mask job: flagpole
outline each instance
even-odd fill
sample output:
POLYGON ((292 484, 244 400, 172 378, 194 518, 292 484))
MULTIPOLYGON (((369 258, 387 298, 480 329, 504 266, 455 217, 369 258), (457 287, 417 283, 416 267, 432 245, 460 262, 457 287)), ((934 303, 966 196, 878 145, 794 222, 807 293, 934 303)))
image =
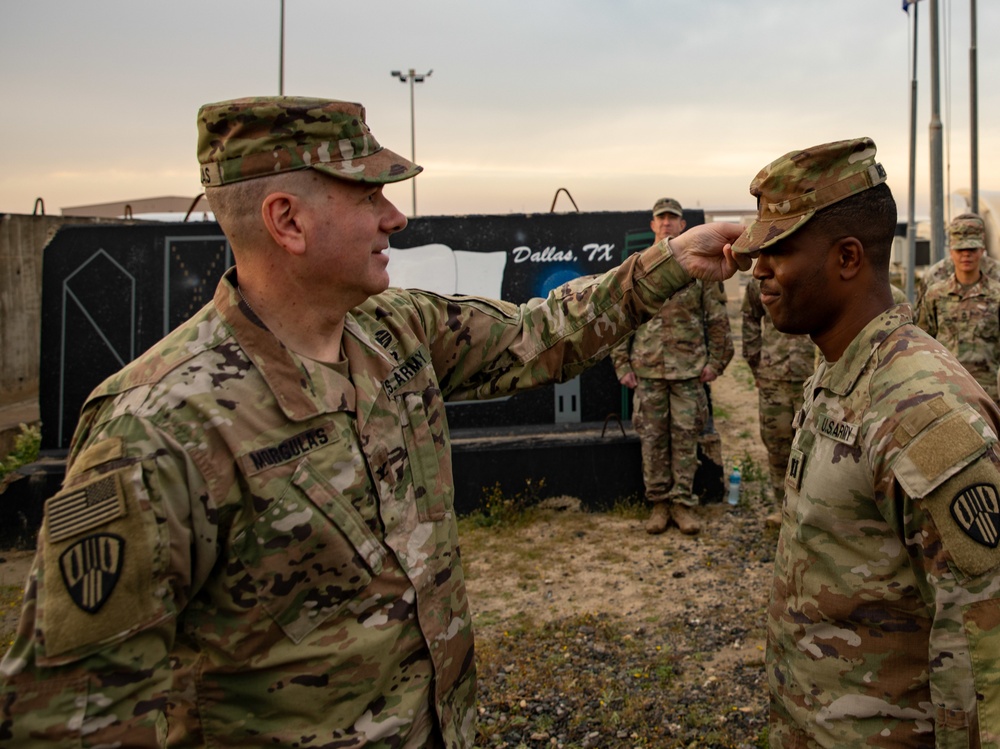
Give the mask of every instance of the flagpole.
POLYGON ((918 5, 915 1, 906 6, 909 14, 909 6, 913 7, 912 52, 912 63, 910 103, 909 193, 908 206, 907 241, 907 258, 906 295, 911 302, 915 301, 916 232, 915 209, 916 177, 917 110, 917 31, 918 25, 917 20, 918 5))
POLYGON ((945 255, 943 163, 942 126, 940 115, 939 51, 939 19, 938 0, 929 0, 930 8, 931 116, 929 130, 930 152, 931 222, 931 263, 941 261, 945 255))
POLYGON ((970 119, 971 127, 970 140, 971 152, 970 191, 970 210, 975 213, 979 213, 978 136, 978 105, 977 62, 977 29, 976 0, 970 0, 971 29, 970 56, 970 119))

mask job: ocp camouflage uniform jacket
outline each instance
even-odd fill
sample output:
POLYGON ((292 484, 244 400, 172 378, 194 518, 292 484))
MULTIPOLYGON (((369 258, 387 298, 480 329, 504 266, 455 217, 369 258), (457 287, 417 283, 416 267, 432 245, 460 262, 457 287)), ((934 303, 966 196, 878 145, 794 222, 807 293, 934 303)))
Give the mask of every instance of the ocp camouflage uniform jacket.
POLYGON ((822 362, 807 386, 785 482, 786 495, 768 618, 767 668, 771 697, 771 747, 832 747, 861 746, 930 747, 997 746, 1000 741, 1000 491, 1000 454, 997 443, 1000 411, 942 345, 911 324, 908 305, 895 306, 870 322, 835 363, 822 362))
POLYGON ((993 400, 997 400, 997 374, 1000 367, 1000 283, 983 273, 978 282, 968 287, 963 287, 954 275, 949 279, 935 283, 928 287, 917 312, 917 324, 943 344, 975 378, 993 400))
POLYGON ((612 361, 619 380, 631 371, 639 378, 675 380, 698 378, 706 365, 710 366, 716 375, 721 375, 732 358, 734 351, 724 293, 716 282, 706 283, 697 280, 692 285, 670 298, 655 317, 640 327, 612 350, 612 361))
POLYGON ((572 377, 605 356, 611 345, 662 306, 663 298, 691 281, 659 243, 602 276, 582 278, 523 305, 394 289, 372 298, 349 314, 342 348, 350 367, 309 365, 283 347, 239 299, 232 271, 220 284, 213 302, 94 392, 83 409, 62 491, 49 501, 16 641, 4 660, 1 738, 32 747, 47 739, 75 746, 260 746, 393 747, 473 745, 475 672, 472 627, 456 533, 451 456, 444 401, 488 398, 572 377))
MULTIPOLYGON (((945 257, 927 268, 923 275, 916 280, 916 307, 919 307, 928 288, 936 283, 947 280, 955 276, 955 264, 948 253, 945 257)), ((985 252, 980 259, 980 271, 994 281, 1000 283, 1000 264, 985 252)))
POLYGON ((816 355, 816 347, 808 336, 787 334, 777 330, 760 299, 760 285, 758 280, 751 278, 747 285, 742 305, 742 355, 750 367, 755 378, 791 382, 804 382, 813 373, 816 355))

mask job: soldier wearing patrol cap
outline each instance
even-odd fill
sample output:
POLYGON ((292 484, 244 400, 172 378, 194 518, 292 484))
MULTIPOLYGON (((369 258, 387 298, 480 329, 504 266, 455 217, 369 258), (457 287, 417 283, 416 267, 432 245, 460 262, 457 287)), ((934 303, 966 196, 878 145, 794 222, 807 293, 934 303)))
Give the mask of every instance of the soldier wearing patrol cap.
POLYGON ((739 235, 739 227, 711 225, 655 245, 602 276, 582 278, 525 305, 388 288, 386 247, 407 220, 383 195, 383 184, 413 177, 421 168, 377 143, 358 104, 319 99, 265 97, 206 104, 197 115, 202 183, 237 259, 207 306, 95 390, 84 406, 62 490, 48 502, 16 640, 3 661, 0 735, 5 746, 205 746, 470 747, 475 737, 473 636, 457 540, 446 401, 500 396, 577 375, 692 280, 688 271, 721 280, 738 266, 726 245, 739 235))
MULTIPOLYGON (((620 383, 635 390, 634 426, 640 438, 645 495, 652 508, 644 529, 651 534, 663 533, 672 521, 683 534, 692 535, 700 532, 700 521, 695 512, 699 500, 693 491, 698 462, 698 441, 708 420, 708 400, 705 387, 723 373, 734 353, 725 298, 718 284, 696 280, 691 286, 671 297, 654 318, 641 326, 613 349, 611 357, 620 383)), ((673 198, 661 198, 654 204, 650 226, 657 242, 678 236, 687 228, 681 205, 673 198)))
POLYGON ((809 334, 824 356, 806 389, 785 479, 786 493, 768 616, 767 674, 771 693, 771 747, 927 746, 995 746, 1000 739, 1000 462, 997 440, 1000 413, 980 386, 944 347, 912 323, 908 305, 893 306, 887 273, 897 211, 871 138, 856 138, 791 152, 768 165, 752 181, 750 191, 758 200, 758 218, 732 247, 734 252, 757 257, 752 275, 760 282, 761 299, 779 331, 809 334))
MULTIPOLYGON (((917 284, 917 295, 915 309, 919 309, 928 288, 935 283, 949 280, 954 276, 956 268, 951 251, 945 257, 927 269, 917 284)), ((949 226, 949 248, 951 244, 951 228, 959 218, 966 220, 967 226, 965 231, 972 230, 973 234, 980 234, 983 239, 985 249, 985 225, 982 218, 977 214, 969 213, 957 216, 949 226)), ((980 272, 987 276, 996 284, 1000 284, 1000 264, 985 252, 980 256, 979 267, 980 272)))
POLYGON ((964 213, 954 218, 948 227, 949 253, 953 271, 949 278, 928 285, 916 313, 918 325, 943 344, 975 378, 994 401, 998 402, 997 377, 1000 370, 1000 282, 982 271, 982 262, 985 258, 985 226, 981 217, 973 213, 964 213))

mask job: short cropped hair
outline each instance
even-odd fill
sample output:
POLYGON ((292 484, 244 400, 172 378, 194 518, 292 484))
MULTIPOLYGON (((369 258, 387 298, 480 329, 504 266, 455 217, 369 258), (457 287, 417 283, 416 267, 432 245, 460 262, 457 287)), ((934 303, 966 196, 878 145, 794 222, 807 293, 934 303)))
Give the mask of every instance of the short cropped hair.
POLYGON ((897 221, 897 207, 889 186, 884 183, 858 193, 817 211, 807 225, 812 230, 823 234, 832 240, 852 236, 860 240, 875 267, 888 269, 897 221))
POLYGON ((311 169, 287 172, 206 188, 205 195, 216 219, 233 245, 241 248, 253 246, 265 233, 261 211, 264 199, 271 193, 280 191, 299 192, 310 187, 312 182, 321 182, 324 178, 311 169))

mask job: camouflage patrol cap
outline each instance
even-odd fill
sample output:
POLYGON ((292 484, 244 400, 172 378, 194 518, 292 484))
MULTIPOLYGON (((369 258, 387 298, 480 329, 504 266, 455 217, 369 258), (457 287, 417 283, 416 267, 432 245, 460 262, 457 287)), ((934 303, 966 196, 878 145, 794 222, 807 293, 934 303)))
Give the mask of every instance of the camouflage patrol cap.
POLYGON ((762 169, 751 182, 750 191, 757 199, 758 216, 733 245, 733 252, 745 254, 755 253, 798 230, 821 209, 886 181, 886 174, 881 164, 875 161, 876 147, 871 138, 863 137, 818 145, 804 150, 789 152, 762 169))
POLYGON ((678 216, 683 217, 683 211, 680 204, 677 200, 670 198, 661 198, 654 204, 652 213, 654 218, 665 213, 670 213, 678 216))
POLYGON ((380 184, 400 181, 415 176, 423 168, 379 145, 365 122, 365 109, 361 104, 316 98, 274 96, 244 98, 203 105, 198 112, 198 154, 202 185, 212 187, 288 171, 311 168, 337 178, 359 182, 380 184))
POLYGON ((948 227, 949 249, 953 250, 970 249, 985 249, 985 225, 983 219, 976 213, 964 213, 954 218, 948 227))

